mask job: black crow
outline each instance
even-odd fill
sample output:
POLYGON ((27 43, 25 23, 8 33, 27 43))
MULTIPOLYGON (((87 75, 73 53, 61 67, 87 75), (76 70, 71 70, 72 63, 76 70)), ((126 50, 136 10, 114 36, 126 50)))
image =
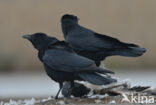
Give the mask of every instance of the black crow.
POLYGON ((62 29, 64 36, 66 42, 70 44, 68 45, 78 54, 82 56, 86 57, 95 61, 98 67, 100 65, 100 61, 104 60, 106 57, 116 55, 131 57, 135 57, 140 56, 147 50, 144 48, 142 48, 135 44, 121 42, 121 41, 115 38, 113 38, 109 36, 100 34, 95 32, 80 25, 78 23, 79 18, 76 16, 68 14, 62 16, 61 21, 62 29))
POLYGON ((28 35, 24 35, 23 37, 29 40, 38 51, 38 56, 40 60, 43 64, 46 72, 49 77, 60 84, 59 85, 60 88, 55 98, 58 98, 58 95, 63 85, 63 82, 68 81, 74 86, 74 80, 87 81, 93 84, 100 85, 106 85, 116 81, 116 80, 106 76, 102 76, 99 74, 111 73, 113 74, 114 72, 96 67, 95 62, 87 58, 77 55, 64 41, 60 41, 53 37, 47 36, 46 34, 42 33, 34 33, 36 34, 28 35))

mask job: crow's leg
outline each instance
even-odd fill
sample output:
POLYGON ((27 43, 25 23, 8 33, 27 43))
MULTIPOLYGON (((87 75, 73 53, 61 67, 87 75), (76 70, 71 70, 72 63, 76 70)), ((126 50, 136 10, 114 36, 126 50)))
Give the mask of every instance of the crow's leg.
POLYGON ((61 88, 62 90, 63 84, 64 83, 59 83, 59 90, 56 96, 55 95, 55 99, 58 99, 58 95, 59 95, 61 88))

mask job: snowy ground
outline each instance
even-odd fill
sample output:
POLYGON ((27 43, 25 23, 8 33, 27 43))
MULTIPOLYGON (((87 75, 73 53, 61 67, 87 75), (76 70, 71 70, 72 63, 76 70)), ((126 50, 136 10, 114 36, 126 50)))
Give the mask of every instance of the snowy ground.
MULTIPOLYGON (((52 81, 45 73, 41 74, 37 74, 31 73, 33 74, 22 73, 24 74, 9 74, 11 75, 5 74, 0 74, 0 98, 8 98, 25 97, 41 97, 54 96, 58 90, 58 84, 52 81)), ((156 76, 155 78, 156 71, 154 70, 149 72, 149 70, 144 70, 142 73, 141 70, 127 70, 120 72, 121 71, 117 71, 113 70, 116 72, 116 77, 120 79, 117 80, 121 81, 126 80, 128 79, 133 87, 133 85, 151 86, 156 87, 156 76)))
MULTIPOLYGON (((40 74, 35 73, 25 73, 21 74, 15 73, 17 74, 0 74, 0 105, 32 105, 35 103, 42 103, 37 105, 51 105, 55 103, 59 105, 59 104, 62 105, 67 102, 68 103, 76 103, 73 105, 77 105, 79 103, 83 104, 88 102, 88 104, 108 103, 112 104, 117 102, 115 100, 110 98, 106 100, 105 99, 94 98, 96 99, 85 99, 87 98, 78 99, 76 98, 67 100, 63 99, 59 100, 54 100, 49 97, 50 96, 55 96, 57 91, 58 91, 58 84, 54 82, 44 73, 40 74), (49 100, 51 101, 46 101, 49 100)), ((133 86, 137 85, 145 86, 149 86, 156 87, 156 76, 155 78, 156 71, 154 70, 144 70, 141 73, 141 70, 122 70, 122 72, 117 70, 118 71, 113 70, 116 72, 116 79, 117 77, 119 81, 125 81, 129 80, 130 84, 133 86)), ((123 104, 126 105, 130 105, 128 104, 123 104)))

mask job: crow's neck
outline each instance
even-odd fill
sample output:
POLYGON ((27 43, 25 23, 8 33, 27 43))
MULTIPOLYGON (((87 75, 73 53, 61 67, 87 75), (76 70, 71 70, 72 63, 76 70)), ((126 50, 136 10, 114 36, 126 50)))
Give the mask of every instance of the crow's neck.
POLYGON ((58 42, 58 40, 44 44, 39 50, 38 48, 38 56, 41 61, 42 61, 42 58, 46 50, 51 48, 51 46, 54 46, 52 45, 58 42))
POLYGON ((38 50, 38 56, 41 62, 42 60, 42 58, 45 52, 48 47, 46 46, 44 47, 42 47, 42 48, 38 50))
POLYGON ((65 39, 66 37, 71 30, 73 30, 74 27, 75 29, 75 26, 79 25, 75 22, 71 21, 65 21, 63 22, 62 23, 62 29, 65 39))

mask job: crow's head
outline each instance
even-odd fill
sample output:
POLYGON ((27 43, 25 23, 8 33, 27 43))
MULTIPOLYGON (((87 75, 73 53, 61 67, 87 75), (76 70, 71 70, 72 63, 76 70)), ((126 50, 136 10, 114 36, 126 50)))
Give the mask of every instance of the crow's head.
POLYGON ((79 18, 77 16, 69 14, 66 14, 62 16, 61 21, 62 22, 66 21, 70 21, 73 22, 78 23, 79 18))
POLYGON ((50 44, 52 44, 58 41, 56 38, 45 35, 47 34, 41 33, 34 33, 36 34, 28 35, 23 35, 23 38, 28 39, 33 45, 37 50, 42 50, 40 49, 44 48, 50 44))

